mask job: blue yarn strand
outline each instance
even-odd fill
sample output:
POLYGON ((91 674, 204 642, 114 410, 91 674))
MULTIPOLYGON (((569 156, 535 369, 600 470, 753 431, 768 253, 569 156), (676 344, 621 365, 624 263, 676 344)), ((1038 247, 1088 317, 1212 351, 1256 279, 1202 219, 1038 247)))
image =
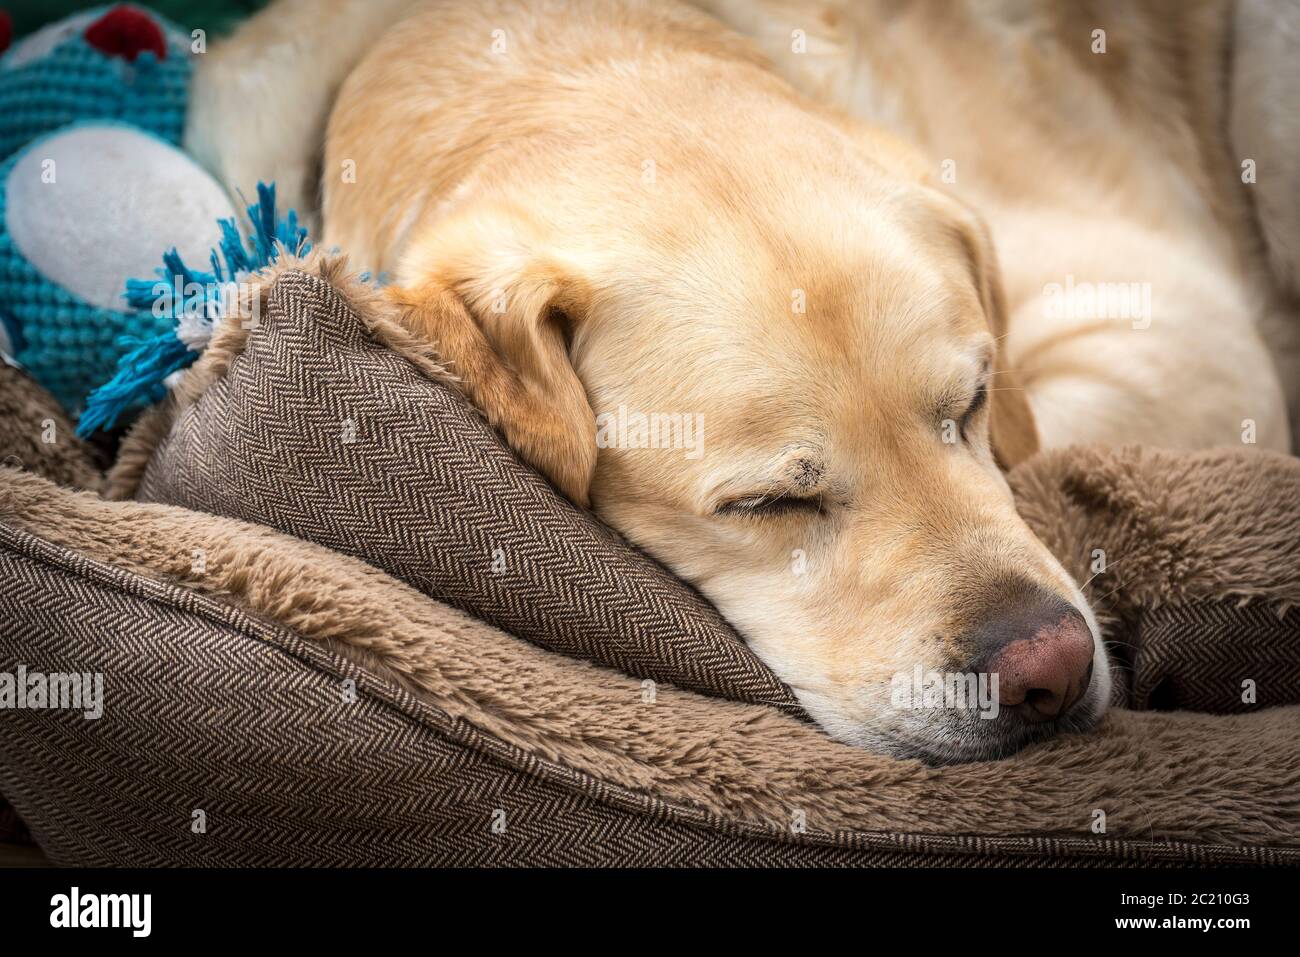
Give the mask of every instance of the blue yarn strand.
MULTIPOLYGON (((299 226, 296 211, 290 209, 283 218, 276 214, 274 184, 257 184, 258 201, 246 208, 253 231, 245 242, 234 219, 219 219, 220 241, 209 253, 210 272, 189 268, 175 248, 165 253, 156 279, 128 279, 124 296, 131 311, 162 309, 164 315, 178 323, 185 316, 221 315, 223 285, 274 263, 282 246, 296 256, 310 251, 306 228, 299 226), (200 289, 198 297, 191 297, 189 290, 200 289)), ((100 428, 111 429, 125 413, 161 400, 166 394, 165 379, 196 361, 200 351, 181 340, 174 330, 148 339, 120 338, 118 344, 131 349, 119 361, 114 377, 90 393, 78 423, 77 434, 84 439, 100 428)))

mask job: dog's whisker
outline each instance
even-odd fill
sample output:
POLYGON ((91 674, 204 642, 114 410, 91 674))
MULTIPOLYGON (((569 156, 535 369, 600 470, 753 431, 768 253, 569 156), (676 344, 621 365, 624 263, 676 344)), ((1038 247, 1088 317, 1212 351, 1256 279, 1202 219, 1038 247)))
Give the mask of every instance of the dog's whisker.
POLYGON ((1124 559, 1118 559, 1114 561, 1107 563, 1106 567, 1095 573, 1079 585, 1081 589, 1086 587, 1099 576, 1107 572, 1120 563, 1124 559))
POLYGON ((1122 581, 1117 584, 1115 588, 1096 599, 1094 599, 1094 603, 1099 603, 1114 594, 1126 585, 1126 583, 1122 581))

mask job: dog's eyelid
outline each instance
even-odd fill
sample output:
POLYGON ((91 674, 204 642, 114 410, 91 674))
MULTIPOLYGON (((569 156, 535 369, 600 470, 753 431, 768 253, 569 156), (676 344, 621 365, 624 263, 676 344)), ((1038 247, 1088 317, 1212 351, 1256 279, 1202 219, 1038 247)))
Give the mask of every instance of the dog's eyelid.
POLYGON ((817 512, 824 508, 827 493, 834 488, 827 478, 827 468, 822 445, 813 442, 801 441, 785 445, 773 457, 754 460, 750 470, 732 475, 709 492, 705 500, 707 513, 719 516, 764 516, 798 510, 817 512))
POLYGON ((963 437, 974 418, 988 405, 989 394, 989 385, 987 377, 979 383, 974 394, 962 415, 960 422, 960 427, 963 437))
POLYGON ((723 502, 715 508, 715 514, 722 516, 762 516, 782 514, 795 511, 821 512, 825 506, 824 496, 820 493, 808 496, 797 495, 786 491, 779 491, 743 496, 723 502))

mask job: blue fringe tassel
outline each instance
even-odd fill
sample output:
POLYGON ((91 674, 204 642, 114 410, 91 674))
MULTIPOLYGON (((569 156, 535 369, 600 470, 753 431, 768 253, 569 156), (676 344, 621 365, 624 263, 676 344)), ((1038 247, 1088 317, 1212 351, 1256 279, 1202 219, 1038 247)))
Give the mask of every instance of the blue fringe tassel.
MULTIPOLYGON (((161 299, 166 315, 178 323, 183 317, 196 318, 210 326, 223 312, 223 287, 275 262, 281 246, 298 256, 310 251, 306 228, 299 226, 296 211, 290 209, 282 219, 276 214, 274 185, 258 184, 258 202, 246 208, 254 230, 246 244, 233 219, 218 220, 221 236, 219 245, 210 251, 208 272, 187 267, 175 248, 164 254, 158 279, 128 279, 125 295, 130 310, 151 312, 161 299), (202 291, 187 300, 185 290, 197 288, 202 291)), ((165 378, 195 362, 202 348, 183 341, 175 329, 151 338, 120 337, 117 344, 129 350, 119 360, 114 378, 92 392, 78 421, 77 434, 84 439, 100 428, 111 429, 125 412, 160 401, 166 394, 165 378)))

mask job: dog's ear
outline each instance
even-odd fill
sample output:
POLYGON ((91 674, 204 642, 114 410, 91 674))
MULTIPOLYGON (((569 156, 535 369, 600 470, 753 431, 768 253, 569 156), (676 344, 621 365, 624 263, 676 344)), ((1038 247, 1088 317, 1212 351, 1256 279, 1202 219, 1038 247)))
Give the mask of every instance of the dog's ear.
POLYGON ((969 262, 982 305, 996 343, 996 354, 990 389, 990 436, 995 458, 1004 470, 1010 469, 1036 452, 1039 446, 1036 424, 1019 376, 1007 360, 1006 339, 1008 322, 1005 296, 992 239, 983 220, 961 203, 961 214, 957 219, 957 232, 969 262))
POLYGON ((519 455, 551 480, 556 487, 578 505, 586 507, 596 458, 594 414, 569 358, 569 337, 588 306, 580 284, 571 281, 556 269, 534 264, 503 280, 499 289, 481 278, 469 280, 445 274, 432 276, 413 288, 390 288, 386 295, 400 306, 405 323, 412 332, 433 343, 466 394, 519 455))

